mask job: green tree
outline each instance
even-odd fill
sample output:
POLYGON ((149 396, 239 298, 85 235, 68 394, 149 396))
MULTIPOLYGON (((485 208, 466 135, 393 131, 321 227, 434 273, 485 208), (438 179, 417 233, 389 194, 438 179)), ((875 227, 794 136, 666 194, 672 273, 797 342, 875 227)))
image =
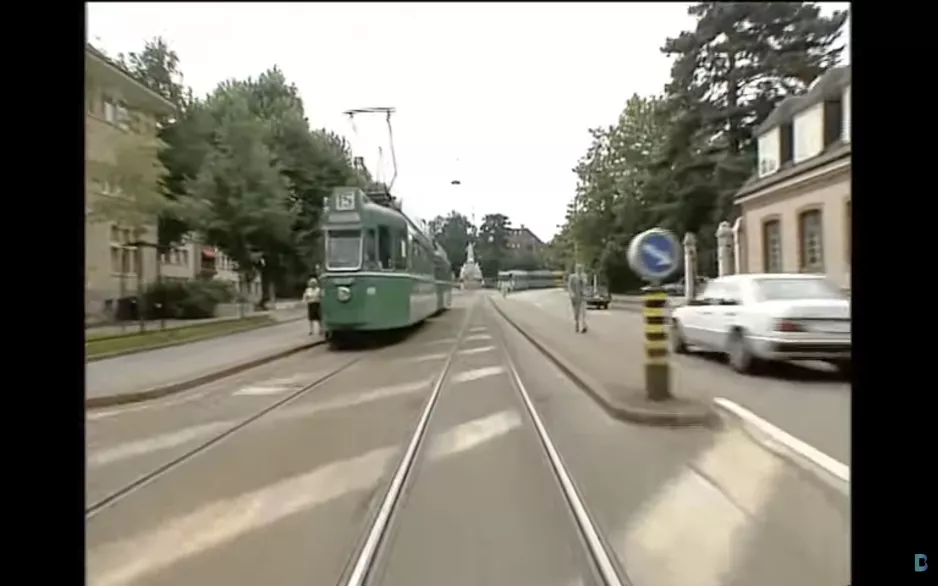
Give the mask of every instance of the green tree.
POLYGON ((712 248, 713 233, 716 223, 733 215, 733 196, 755 169, 755 131, 783 97, 804 93, 809 84, 838 63, 843 48, 838 42, 847 12, 837 12, 828 17, 822 15, 817 4, 808 2, 749 3, 735 2, 702 2, 692 6, 688 12, 697 19, 696 28, 666 40, 662 51, 674 59, 671 82, 667 86, 670 133, 665 155, 660 162, 654 188, 671 193, 670 217, 679 231, 695 231, 704 248, 712 248))
POLYGON ((197 176, 187 186, 190 197, 187 201, 189 223, 205 236, 207 243, 217 246, 236 262, 240 278, 240 289, 252 281, 269 259, 290 242, 293 217, 291 213, 289 187, 268 146, 270 127, 261 120, 253 116, 243 95, 229 94, 219 91, 209 99, 209 107, 218 106, 220 114, 213 148, 208 154, 197 176))
POLYGON ((660 215, 662 203, 657 193, 649 188, 653 165, 662 151, 667 134, 667 123, 662 114, 662 101, 656 97, 645 98, 634 94, 626 103, 616 123, 608 128, 591 130, 593 143, 574 169, 578 179, 576 196, 568 207, 566 223, 553 244, 553 257, 561 259, 569 270, 576 261, 584 263, 590 270, 604 274, 611 287, 617 290, 634 288, 638 281, 628 267, 626 255, 628 243, 635 234, 654 225, 660 215), (575 259, 574 249, 580 258, 575 259))
POLYGON ((507 216, 497 213, 485 215, 479 227, 475 245, 480 269, 485 278, 495 278, 498 272, 507 268, 506 263, 509 257, 508 240, 508 233, 511 223, 507 216))
MULTIPOLYGON (((179 142, 177 129, 180 119, 193 102, 192 89, 185 86, 178 55, 162 37, 157 37, 145 42, 142 51, 118 54, 118 64, 133 77, 174 104, 176 108, 175 113, 158 117, 158 136, 166 145, 160 152, 160 159, 166 170, 162 180, 163 194, 172 201, 176 201, 181 190, 181 182, 185 179, 176 170, 174 151, 170 147, 179 142)), ((189 229, 175 212, 175 206, 167 206, 158 219, 158 242, 161 250, 180 241, 189 229)))
POLYGON ((456 211, 451 211, 446 217, 439 216, 430 222, 430 229, 436 240, 446 253, 456 274, 459 274, 459 270, 466 261, 468 245, 472 238, 475 229, 468 218, 456 211))

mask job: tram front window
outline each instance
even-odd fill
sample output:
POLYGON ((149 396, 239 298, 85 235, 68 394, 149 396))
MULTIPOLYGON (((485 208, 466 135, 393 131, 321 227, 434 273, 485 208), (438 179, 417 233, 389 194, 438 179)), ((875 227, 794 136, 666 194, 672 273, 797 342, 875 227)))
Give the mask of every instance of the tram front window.
POLYGON ((337 230, 328 232, 327 243, 327 256, 326 260, 328 269, 357 269, 361 266, 362 244, 361 232, 357 230, 337 230))

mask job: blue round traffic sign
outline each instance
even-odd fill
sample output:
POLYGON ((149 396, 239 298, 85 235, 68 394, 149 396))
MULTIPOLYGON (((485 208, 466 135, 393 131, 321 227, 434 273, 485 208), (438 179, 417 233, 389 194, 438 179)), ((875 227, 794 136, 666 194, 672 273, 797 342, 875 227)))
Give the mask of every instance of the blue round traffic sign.
POLYGON ((631 267, 638 275, 649 281, 661 281, 671 276, 680 268, 682 259, 682 247, 674 234, 664 228, 653 228, 635 236, 630 243, 628 251, 628 260, 631 267))

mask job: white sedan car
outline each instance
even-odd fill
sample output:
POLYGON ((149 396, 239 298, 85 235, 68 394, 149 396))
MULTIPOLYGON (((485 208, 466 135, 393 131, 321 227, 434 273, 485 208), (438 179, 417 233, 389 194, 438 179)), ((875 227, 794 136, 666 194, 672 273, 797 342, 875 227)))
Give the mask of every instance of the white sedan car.
POLYGON ((762 361, 819 360, 830 362, 844 373, 849 373, 851 365, 851 330, 850 301, 843 292, 823 276, 800 274, 741 274, 712 279, 693 301, 672 311, 671 347, 675 353, 685 353, 690 345, 727 354, 730 366, 739 372, 751 372, 762 361))

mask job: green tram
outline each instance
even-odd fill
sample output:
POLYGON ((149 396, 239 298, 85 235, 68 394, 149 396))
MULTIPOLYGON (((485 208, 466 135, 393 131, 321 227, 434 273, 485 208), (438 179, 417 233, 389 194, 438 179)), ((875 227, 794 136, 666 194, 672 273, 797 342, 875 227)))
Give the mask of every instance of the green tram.
POLYGON ((453 268, 442 250, 427 233, 399 210, 389 194, 367 194, 356 188, 335 188, 325 207, 322 226, 325 247, 324 270, 319 278, 322 294, 322 324, 330 343, 339 346, 362 334, 401 329, 419 323, 452 307, 453 268))
POLYGON ((537 270, 532 271, 512 270, 498 272, 498 277, 499 287, 506 283, 512 291, 532 289, 541 289, 557 287, 562 287, 564 283, 564 276, 563 271, 537 270))

